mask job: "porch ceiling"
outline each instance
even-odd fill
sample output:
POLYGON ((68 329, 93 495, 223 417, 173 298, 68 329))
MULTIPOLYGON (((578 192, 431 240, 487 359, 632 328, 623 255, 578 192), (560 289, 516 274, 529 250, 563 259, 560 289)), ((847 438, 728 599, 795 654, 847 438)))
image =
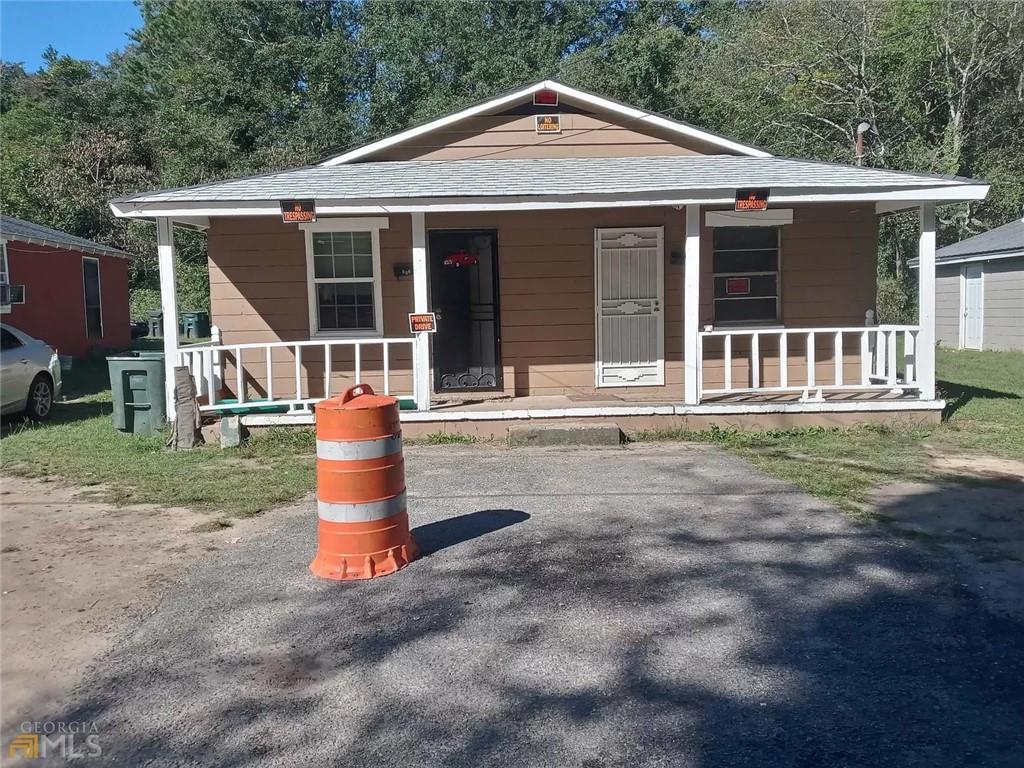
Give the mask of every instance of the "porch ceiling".
POLYGON ((898 200, 914 199, 959 200, 983 198, 989 187, 976 180, 825 163, 787 158, 714 155, 710 156, 678 156, 378 162, 308 167, 272 174, 134 195, 113 202, 113 212, 123 216, 148 216, 195 211, 207 216, 236 205, 241 213, 272 213, 271 206, 281 199, 314 198, 327 214, 334 203, 349 211, 361 205, 368 208, 405 203, 408 209, 424 210, 467 201, 480 205, 516 202, 526 207, 542 201, 637 201, 633 204, 710 203, 731 200, 737 188, 770 188, 773 200, 788 201, 827 199, 898 200))

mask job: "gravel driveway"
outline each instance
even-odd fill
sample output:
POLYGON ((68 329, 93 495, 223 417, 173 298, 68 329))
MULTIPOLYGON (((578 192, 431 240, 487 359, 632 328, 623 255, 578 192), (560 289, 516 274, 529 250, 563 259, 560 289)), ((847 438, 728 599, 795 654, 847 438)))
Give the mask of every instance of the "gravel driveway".
POLYGON ((271 533, 214 556, 166 596, 158 612, 125 636, 97 667, 62 720, 97 721, 105 762, 124 765, 309 766, 823 766, 1018 766, 1024 750, 1024 632, 1016 620, 989 612, 943 556, 912 540, 891 539, 879 527, 860 525, 736 459, 703 447, 656 445, 566 452, 466 446, 407 448, 410 508, 420 546, 430 554, 397 575, 362 583, 317 582, 307 571, 315 536, 315 510, 292 516, 271 533))

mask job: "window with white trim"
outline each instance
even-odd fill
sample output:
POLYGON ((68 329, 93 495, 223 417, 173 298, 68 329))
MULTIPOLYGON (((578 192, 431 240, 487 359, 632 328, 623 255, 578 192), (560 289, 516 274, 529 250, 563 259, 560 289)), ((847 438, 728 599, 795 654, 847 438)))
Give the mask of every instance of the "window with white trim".
POLYGON ((379 229, 387 224, 387 219, 323 220, 302 226, 306 233, 311 333, 322 336, 382 336, 382 322, 379 229))
POLYGON ((779 299, 780 228, 776 227, 714 227, 713 235, 714 323, 774 323, 780 320, 779 299))

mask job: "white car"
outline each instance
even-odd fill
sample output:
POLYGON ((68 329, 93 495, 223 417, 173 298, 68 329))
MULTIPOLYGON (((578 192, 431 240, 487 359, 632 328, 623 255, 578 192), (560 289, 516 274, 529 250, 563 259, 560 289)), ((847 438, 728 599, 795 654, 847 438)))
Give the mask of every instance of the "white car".
POLYGON ((49 416, 54 402, 60 395, 62 383, 59 358, 55 350, 48 345, 8 325, 0 324, 0 414, 4 416, 15 413, 24 413, 34 420, 43 420, 49 416))

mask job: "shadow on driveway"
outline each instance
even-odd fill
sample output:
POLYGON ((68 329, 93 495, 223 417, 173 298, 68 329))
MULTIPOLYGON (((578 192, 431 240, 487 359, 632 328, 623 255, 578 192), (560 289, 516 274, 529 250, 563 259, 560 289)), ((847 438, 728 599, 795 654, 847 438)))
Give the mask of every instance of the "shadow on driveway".
POLYGON ((356 583, 315 582, 305 570, 314 544, 314 514, 303 530, 280 530, 201 567, 100 664, 62 720, 97 721, 106 760, 117 764, 460 766, 901 766, 1017 766, 1023 750, 1024 638, 1021 622, 991 612, 948 564, 924 543, 892 538, 877 526, 860 525, 736 459, 706 448, 674 445, 558 453, 457 447, 407 452, 411 511, 423 546, 435 553, 391 577, 356 583), (453 456, 472 455, 473 474, 450 472, 453 456))
POLYGON ((462 543, 529 519, 529 515, 523 511, 510 509, 488 509, 441 520, 412 529, 412 534, 423 555, 430 555, 451 546, 462 543))

